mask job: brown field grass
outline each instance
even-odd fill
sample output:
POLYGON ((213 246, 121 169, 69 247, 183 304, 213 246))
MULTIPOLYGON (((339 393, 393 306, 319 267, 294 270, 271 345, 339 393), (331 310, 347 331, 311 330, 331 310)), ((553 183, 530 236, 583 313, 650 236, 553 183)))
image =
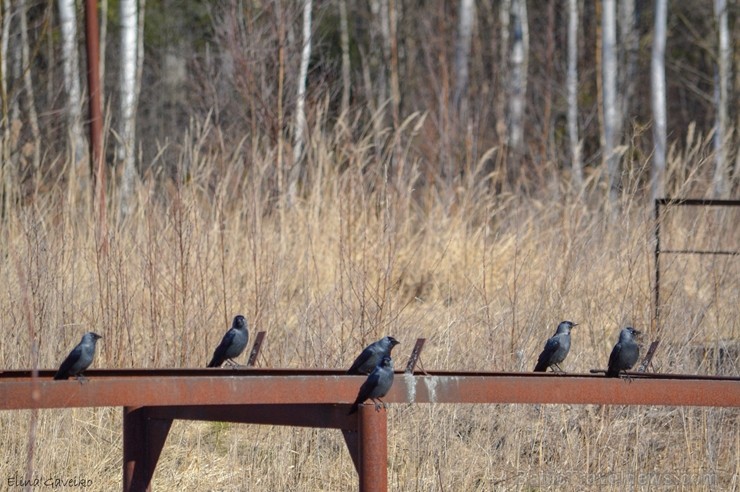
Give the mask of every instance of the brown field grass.
MULTIPOLYGON (((193 146, 180 162, 180 181, 147 176, 139 187, 135 212, 125 219, 111 219, 107 253, 102 252, 86 199, 62 186, 14 207, 2 224, 0 314, 3 335, 0 366, 7 369, 32 367, 32 340, 38 340, 38 367, 54 368, 87 329, 104 335, 94 367, 202 367, 235 313, 246 314, 252 333, 265 329, 269 335, 258 365, 272 367, 346 367, 365 344, 387 333, 403 341, 395 353, 397 366, 403 365, 416 337, 428 338, 421 362, 427 370, 531 371, 541 346, 562 318, 577 321, 571 353, 563 367, 571 373, 604 366, 619 329, 629 323, 664 341, 654 363, 659 372, 739 374, 737 356, 720 367, 701 347, 740 337, 740 262, 730 257, 666 257, 663 322, 660 334, 652 325, 652 209, 643 196, 644 168, 626 172, 619 211, 610 210, 598 174, 591 174, 586 193, 576 193, 554 165, 545 165, 539 190, 522 196, 492 190, 481 171, 473 171, 450 187, 433 183, 415 158, 398 151, 396 168, 388 168, 388 151, 377 161, 367 142, 345 143, 315 134, 308 158, 310 171, 300 199, 289 208, 274 192, 274 154, 245 156, 193 146)), ((389 410, 389 489, 414 491, 531 490, 737 490, 740 486, 740 430, 738 409, 642 407, 493 405, 393 405, 389 410)), ((355 490, 357 477, 339 432, 231 424, 175 422, 154 477, 154 490, 355 490)), ((90 491, 120 489, 122 449, 120 408, 41 410, 34 430, 32 411, 0 412, 0 480, 25 475, 29 440, 33 439, 33 476, 91 479, 90 491)), ((676 212, 665 224, 666 242, 715 246, 718 233, 728 248, 737 247, 739 210, 676 212)), ((673 155, 669 171, 671 195, 705 196, 713 160, 705 146, 694 155, 673 155)))

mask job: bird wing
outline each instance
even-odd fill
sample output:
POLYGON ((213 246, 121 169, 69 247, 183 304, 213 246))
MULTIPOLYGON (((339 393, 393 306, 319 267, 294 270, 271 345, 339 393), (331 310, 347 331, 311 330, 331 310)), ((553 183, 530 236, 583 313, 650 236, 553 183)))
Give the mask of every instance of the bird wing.
POLYGON ((229 329, 226 333, 222 339, 220 343, 215 350, 211 361, 208 365, 208 367, 217 367, 221 365, 224 361, 226 352, 229 347, 233 341, 236 334, 235 329, 229 329))
POLYGON ((607 375, 618 375, 619 371, 618 363, 620 354, 622 347, 621 341, 614 346, 614 347, 610 355, 608 365, 607 371, 607 375))
POLYGON ((378 384, 380 376, 379 371, 373 371, 362 385, 360 389, 356 400, 354 405, 358 405, 368 399, 373 390, 378 384))
POLYGON ((543 353, 551 354, 555 352, 559 348, 561 344, 559 336, 554 336, 549 338, 546 343, 544 348, 543 353))
POLYGON ((67 357, 62 363, 60 367, 54 377, 54 379, 67 379, 69 376, 69 372, 72 367, 79 359, 82 353, 82 349, 80 345, 78 345, 71 351, 67 357))
POLYGON ((373 354, 373 350, 372 345, 364 349, 361 353, 355 360, 347 372, 349 374, 359 374, 359 369, 373 354))
POLYGON ((546 371, 548 366, 549 366, 550 358, 556 351, 560 346, 560 340, 558 336, 554 336, 548 339, 543 350, 539 356, 538 361, 534 370, 535 372, 539 372, 546 371))

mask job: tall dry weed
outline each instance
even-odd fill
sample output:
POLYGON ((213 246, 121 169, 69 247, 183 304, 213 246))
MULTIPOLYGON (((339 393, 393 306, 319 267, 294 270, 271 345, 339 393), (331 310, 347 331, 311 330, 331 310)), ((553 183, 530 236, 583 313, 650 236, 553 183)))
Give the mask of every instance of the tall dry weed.
MULTIPOLYGON (((426 123, 423 115, 414 115, 383 141, 372 130, 313 128, 307 150, 307 168, 297 202, 288 205, 276 192, 275 153, 267 144, 250 145, 248 154, 222 144, 217 127, 195 122, 181 144, 161 153, 138 188, 134 212, 123 221, 112 216, 106 248, 101 247, 87 200, 56 189, 35 194, 30 202, 13 206, 2 223, 0 317, 3 333, 0 362, 5 369, 30 368, 37 342, 39 367, 52 369, 87 329, 104 335, 94 367, 202 367, 234 314, 244 313, 254 331, 266 330, 269 337, 257 364, 270 367, 346 367, 363 345, 387 333, 403 341, 395 353, 400 367, 418 336, 428 338, 421 362, 425 370, 530 371, 541 346, 561 319, 579 321, 565 369, 576 373, 604 367, 619 329, 628 323, 663 341, 653 365, 663 372, 738 374, 738 257, 666 257, 661 324, 653 326, 653 211, 644 194, 647 162, 626 163, 619 211, 610 210, 598 171, 589 174, 585 191, 575 191, 554 163, 542 165, 539 183, 525 184, 526 194, 500 187, 495 149, 490 149, 453 180, 440 176, 414 149, 426 123)), ((591 490, 637 488, 737 489, 740 465, 738 409, 647 407, 492 405, 403 405, 389 409, 389 476, 392 490, 591 490)), ((157 490, 353 490, 356 486, 355 473, 339 432, 212 423, 174 423, 153 482, 157 490)), ((121 409, 82 409, 0 413, 0 480, 24 474, 29 460, 34 476, 79 476, 92 480, 92 490, 111 490, 121 486, 121 409)), ((666 243, 676 247, 737 248, 739 210, 674 210, 662 224, 666 243)), ((691 134, 685 151, 672 150, 667 181, 673 194, 702 197, 709 188, 709 142, 691 134)))

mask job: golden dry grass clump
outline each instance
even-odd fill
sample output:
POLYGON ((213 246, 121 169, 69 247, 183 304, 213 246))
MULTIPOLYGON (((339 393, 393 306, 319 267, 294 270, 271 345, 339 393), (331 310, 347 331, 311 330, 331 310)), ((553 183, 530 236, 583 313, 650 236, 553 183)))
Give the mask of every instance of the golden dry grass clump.
MULTIPOLYGON (((87 329, 104 335, 93 367, 203 367, 235 313, 245 313, 254 332, 265 329, 269 335, 258 365, 273 367, 346 367, 366 343, 390 333, 404 343, 394 351, 398 366, 403 365, 416 337, 428 338, 421 362, 427 370, 531 371, 544 342, 561 319, 579 322, 564 370, 577 373, 604 367, 620 328, 630 324, 664 341, 654 363, 658 371, 738 374, 738 358, 721 360, 706 347, 738 339, 739 265, 732 257, 666 259, 661 333, 652 325, 652 210, 637 191, 640 183, 627 183, 618 212, 603 204, 595 174, 584 194, 567 188, 557 169, 546 168, 550 184, 525 196, 493 191, 477 172, 448 187, 421 180, 417 161, 402 154, 387 176, 367 168, 370 158, 362 144, 343 147, 316 137, 308 158, 309 176, 298 200, 288 206, 273 190, 273 156, 232 157, 203 151, 180 181, 148 178, 140 185, 134 214, 109 224, 106 252, 95 232, 95 220, 73 191, 51 191, 12 208, 2 222, 0 317, 3 333, 0 366, 9 369, 32 367, 32 340, 38 340, 38 367, 53 369, 87 329)), ((389 477, 391 490, 590 490, 638 488, 738 489, 740 468, 740 429, 737 409, 637 407, 496 405, 393 405, 389 410, 389 477)), ((356 475, 339 431, 175 422, 153 480, 155 490, 355 490, 356 475)), ((37 476, 83 477, 92 481, 91 490, 115 490, 121 484, 121 409, 102 408, 39 411, 32 465, 37 476)), ((665 224, 666 239, 712 245, 717 229, 732 243, 738 239, 738 211, 701 210, 699 218, 677 214, 665 224)), ((0 412, 0 479, 25 475, 30 411, 0 412)), ((676 182, 678 170, 691 164, 676 160, 670 180, 676 193, 704 193, 701 171, 676 182)))

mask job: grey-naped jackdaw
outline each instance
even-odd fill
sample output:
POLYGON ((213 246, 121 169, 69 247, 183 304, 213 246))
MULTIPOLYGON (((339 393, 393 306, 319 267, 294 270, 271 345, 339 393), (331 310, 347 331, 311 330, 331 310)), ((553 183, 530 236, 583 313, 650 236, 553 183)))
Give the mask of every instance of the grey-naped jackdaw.
POLYGON ((559 364, 564 361, 569 352, 571 343, 571 329, 578 324, 570 321, 562 321, 558 326, 554 335, 547 340, 543 350, 539 356, 534 372, 545 372, 548 367, 555 367, 561 372, 565 372, 560 368, 559 364))
POLYGON ((77 346, 73 349, 62 363, 54 377, 55 380, 65 380, 74 375, 78 380, 84 379, 83 373, 92 363, 95 354, 96 342, 103 337, 95 332, 88 332, 83 335, 81 340, 77 346))
POLYGON ((212 358, 206 367, 220 367, 224 362, 228 362, 235 366, 239 366, 233 359, 240 356, 247 346, 249 337, 248 328, 248 324, 244 316, 238 314, 234 319, 231 327, 225 334, 213 354, 212 358))
POLYGON ((386 336, 381 339, 367 346, 354 361, 347 373, 351 375, 370 374, 381 361, 384 356, 390 357, 393 347, 400 343, 396 339, 391 336, 386 336))
POLYGON ((388 356, 383 356, 382 360, 372 371, 360 388, 358 395, 349 413, 350 415, 356 412, 360 404, 366 400, 371 399, 375 405, 376 411, 379 411, 381 402, 385 407, 385 403, 380 399, 388 393, 392 385, 394 376, 394 369, 392 359, 388 356))
POLYGON ((639 346, 634 338, 641 333, 632 327, 626 327, 620 331, 619 340, 614 347, 610 355, 606 377, 618 377, 620 372, 629 370, 635 365, 639 357, 639 346))

